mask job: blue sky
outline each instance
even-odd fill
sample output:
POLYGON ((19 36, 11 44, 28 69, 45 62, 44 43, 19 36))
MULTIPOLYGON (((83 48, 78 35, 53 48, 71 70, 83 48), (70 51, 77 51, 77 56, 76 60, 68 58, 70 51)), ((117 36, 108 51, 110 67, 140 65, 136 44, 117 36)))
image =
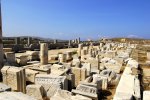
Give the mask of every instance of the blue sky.
POLYGON ((3 32, 3 36, 36 36, 52 38, 67 39, 73 39, 79 37, 82 39, 97 39, 100 37, 133 37, 150 38, 150 0, 2 0, 2 10, 3 32))

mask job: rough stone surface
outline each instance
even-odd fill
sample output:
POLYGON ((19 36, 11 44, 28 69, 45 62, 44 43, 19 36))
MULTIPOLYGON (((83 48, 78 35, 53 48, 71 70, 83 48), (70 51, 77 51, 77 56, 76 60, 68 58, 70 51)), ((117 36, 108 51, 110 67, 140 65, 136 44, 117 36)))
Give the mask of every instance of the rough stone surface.
POLYGON ((36 98, 29 96, 20 92, 3 92, 1 93, 0 94, 0 100, 38 100, 36 98))
POLYGON ((9 91, 11 91, 11 87, 7 86, 6 84, 0 83, 0 92, 9 91))
POLYGON ((25 73, 25 69, 11 66, 12 67, 8 66, 4 67, 6 66, 4 66, 1 71, 3 75, 3 81, 4 83, 12 88, 12 90, 15 90, 20 92, 24 92, 25 94, 26 82, 25 73))
POLYGON ((38 100, 42 100, 46 93, 45 94, 44 88, 40 85, 28 85, 26 88, 26 94, 35 98, 38 100))
POLYGON ((47 43, 41 43, 40 46, 40 59, 41 65, 44 65, 48 63, 48 47, 47 43))

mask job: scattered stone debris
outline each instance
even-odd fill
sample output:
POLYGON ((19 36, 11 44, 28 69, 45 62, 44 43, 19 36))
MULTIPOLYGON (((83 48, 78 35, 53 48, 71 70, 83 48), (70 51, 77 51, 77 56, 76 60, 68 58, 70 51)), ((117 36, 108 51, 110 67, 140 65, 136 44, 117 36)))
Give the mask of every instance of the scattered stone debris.
MULTIPOLYGON (((10 52, 11 49, 4 49, 5 53, 4 64, 1 70, 3 81, 3 83, 0 83, 0 100, 62 100, 101 100, 105 99, 112 100, 130 100, 134 99, 139 100, 149 100, 150 98, 149 88, 142 90, 142 85, 150 87, 149 83, 150 79, 149 68, 141 70, 140 64, 137 59, 138 52, 133 50, 137 49, 137 44, 124 43, 112 42, 108 42, 104 41, 95 46, 93 42, 87 44, 75 41, 78 45, 78 48, 72 49, 66 49, 55 52, 55 49, 50 55, 49 52, 53 50, 48 51, 49 47, 48 43, 40 43, 40 51, 36 50, 32 51, 26 50, 25 52, 21 53, 10 52), (142 74, 144 76, 142 81, 141 77, 142 74), (140 92, 143 91, 143 94, 140 92)), ((149 52, 147 52, 147 60, 144 62, 149 66, 149 52)), ((69 43, 69 47, 73 45, 71 41, 69 43)), ((27 47, 31 42, 31 38, 28 42, 27 47)), ((55 45, 58 44, 58 41, 54 41, 55 45)), ((20 41, 16 39, 16 43, 20 41)))

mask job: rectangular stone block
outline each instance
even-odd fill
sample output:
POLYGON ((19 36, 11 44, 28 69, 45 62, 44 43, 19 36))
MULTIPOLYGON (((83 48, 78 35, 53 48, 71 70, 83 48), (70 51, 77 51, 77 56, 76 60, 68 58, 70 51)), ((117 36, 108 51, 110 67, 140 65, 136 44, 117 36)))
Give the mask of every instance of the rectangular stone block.
POLYGON ((83 68, 81 68, 81 81, 84 81, 86 79, 87 73, 87 69, 83 68))
POLYGON ((41 74, 37 74, 35 78, 35 84, 38 84, 43 86, 46 87, 46 85, 52 84, 56 84, 61 86, 59 87, 66 90, 68 89, 68 82, 66 78, 66 76, 57 76, 51 75, 41 74))
POLYGON ((77 86, 81 80, 81 72, 80 68, 72 67, 72 72, 75 76, 75 86, 77 86))
POLYGON ((34 83, 35 81, 35 76, 40 73, 37 71, 36 71, 29 69, 25 69, 26 73, 26 81, 28 81, 34 83))
POLYGON ((4 66, 1 71, 2 71, 3 77, 4 78, 3 81, 6 85, 10 86, 12 89, 13 90, 21 92, 24 92, 25 93, 26 84, 25 73, 25 69, 11 66, 12 67, 8 66, 4 67, 6 66, 4 66))

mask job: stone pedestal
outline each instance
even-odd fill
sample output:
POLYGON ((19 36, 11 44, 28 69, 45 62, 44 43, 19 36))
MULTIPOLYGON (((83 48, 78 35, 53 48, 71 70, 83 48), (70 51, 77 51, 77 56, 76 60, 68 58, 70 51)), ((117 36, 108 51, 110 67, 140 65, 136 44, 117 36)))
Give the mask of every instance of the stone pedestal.
POLYGON ((40 61, 41 65, 44 65, 48 63, 48 44, 46 43, 41 43, 40 46, 40 61))
POLYGON ((59 54, 59 62, 61 63, 66 62, 66 54, 59 54))

